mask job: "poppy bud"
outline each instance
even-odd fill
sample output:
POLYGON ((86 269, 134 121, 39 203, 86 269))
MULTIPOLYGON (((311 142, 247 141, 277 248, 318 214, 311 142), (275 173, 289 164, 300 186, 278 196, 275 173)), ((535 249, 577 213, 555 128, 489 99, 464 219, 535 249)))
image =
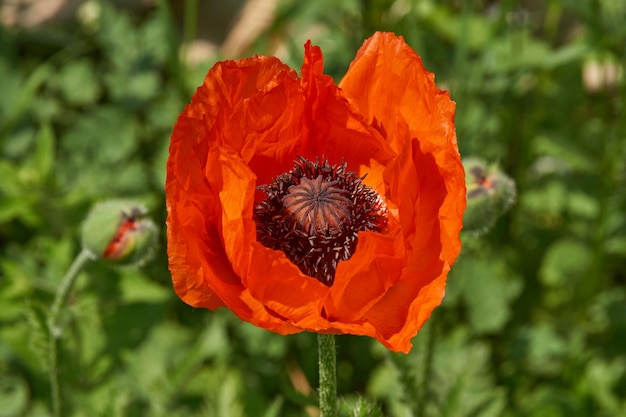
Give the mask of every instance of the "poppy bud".
POLYGON ((477 234, 484 233, 494 225, 495 221, 511 207, 515 200, 516 192, 514 181, 500 170, 496 164, 487 165, 484 161, 474 158, 468 158, 463 161, 466 174, 467 206, 463 221, 465 230, 477 234))
POLYGON ((83 247, 91 251, 95 257, 120 265, 139 265, 145 262, 149 258, 156 243, 157 229, 154 223, 149 219, 144 217, 148 210, 142 205, 133 201, 126 201, 117 200, 100 203, 93 207, 82 226, 82 241, 83 247))

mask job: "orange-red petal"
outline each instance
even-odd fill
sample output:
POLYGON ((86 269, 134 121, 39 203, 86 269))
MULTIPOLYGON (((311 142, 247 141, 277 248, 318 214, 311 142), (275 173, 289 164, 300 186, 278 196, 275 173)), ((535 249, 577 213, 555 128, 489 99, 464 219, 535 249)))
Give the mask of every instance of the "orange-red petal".
POLYGON ((401 350, 410 349, 410 340, 443 297, 447 272, 458 255, 461 246, 459 236, 465 204, 464 172, 460 160, 453 121, 455 105, 446 92, 437 89, 433 74, 426 71, 419 56, 400 38, 390 33, 378 33, 365 42, 339 85, 369 123, 378 127, 398 156, 387 168, 385 176, 388 180, 388 196, 398 207, 400 220, 407 242, 407 268, 399 281, 366 315, 381 333, 379 337, 401 350))

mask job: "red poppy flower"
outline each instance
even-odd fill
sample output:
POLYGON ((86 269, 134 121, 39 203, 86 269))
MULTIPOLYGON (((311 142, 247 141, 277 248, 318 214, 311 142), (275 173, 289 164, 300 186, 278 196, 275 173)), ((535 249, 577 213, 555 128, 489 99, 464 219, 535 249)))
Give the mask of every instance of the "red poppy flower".
POLYGON ((389 33, 377 33, 364 43, 338 87, 324 71, 321 50, 307 42, 301 77, 276 58, 262 56, 218 63, 212 68, 175 125, 171 140, 166 182, 168 255, 175 291, 189 305, 213 309, 226 305, 241 319, 283 335, 304 331, 366 335, 377 339, 391 350, 409 352, 412 338, 443 298, 447 273, 460 252, 459 236, 465 204, 465 178, 458 151, 453 121, 455 106, 447 93, 436 88, 433 75, 425 70, 420 58, 401 38, 389 33))

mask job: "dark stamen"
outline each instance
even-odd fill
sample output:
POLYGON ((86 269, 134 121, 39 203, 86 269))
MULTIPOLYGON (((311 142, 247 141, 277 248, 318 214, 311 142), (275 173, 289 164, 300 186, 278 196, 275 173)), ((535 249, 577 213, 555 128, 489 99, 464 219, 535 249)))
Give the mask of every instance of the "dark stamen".
POLYGON ((340 260, 348 260, 356 249, 359 231, 370 231, 386 233, 388 225, 386 205, 381 197, 372 189, 362 184, 363 177, 356 177, 354 173, 346 172, 346 163, 332 165, 326 160, 312 162, 300 156, 290 172, 279 175, 272 183, 257 187, 267 194, 267 198, 254 208, 254 219, 257 225, 257 240, 267 247, 283 251, 292 262, 298 266, 303 273, 317 279, 328 286, 333 284, 337 265, 340 260))

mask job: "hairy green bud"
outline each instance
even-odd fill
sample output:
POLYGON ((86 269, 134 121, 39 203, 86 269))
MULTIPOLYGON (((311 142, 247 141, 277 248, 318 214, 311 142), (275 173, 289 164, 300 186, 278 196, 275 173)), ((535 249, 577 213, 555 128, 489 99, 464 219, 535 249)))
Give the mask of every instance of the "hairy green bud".
POLYGON ((133 201, 113 200, 97 204, 92 209, 85 220, 82 227, 82 246, 87 249, 97 258, 120 265, 140 265, 149 259, 156 244, 157 228, 150 218, 146 218, 147 210, 142 204, 133 201))
POLYGON ((515 182, 501 171, 496 164, 487 165, 483 160, 475 158, 468 158, 463 161, 466 174, 467 206, 464 218, 464 230, 478 234, 486 232, 494 225, 496 220, 508 210, 515 203, 516 193, 515 182))

